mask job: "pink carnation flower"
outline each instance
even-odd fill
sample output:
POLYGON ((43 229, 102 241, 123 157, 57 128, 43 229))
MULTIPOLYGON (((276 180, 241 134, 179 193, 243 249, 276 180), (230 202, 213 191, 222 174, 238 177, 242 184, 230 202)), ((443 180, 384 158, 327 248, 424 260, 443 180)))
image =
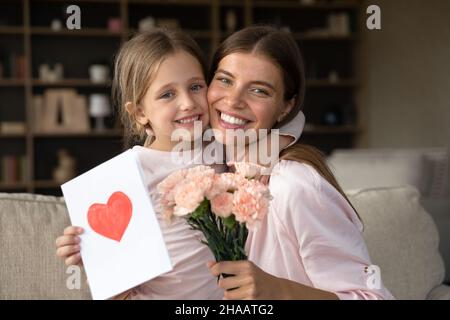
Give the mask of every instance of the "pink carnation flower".
POLYGON ((180 183, 179 185, 175 187, 174 195, 174 199, 177 207, 181 207, 187 210, 175 209, 174 214, 178 216, 187 214, 194 211, 203 200, 204 198, 204 191, 199 187, 197 187, 197 184, 195 180, 189 182, 185 181, 180 183), (186 214, 180 214, 184 212, 186 214))
POLYGON ((157 185, 157 189, 159 193, 163 194, 167 194, 168 193, 181 181, 186 177, 187 171, 186 169, 183 169, 176 171, 167 176, 164 180, 157 185))
POLYGON ((224 193, 218 195, 211 200, 211 209, 214 214, 221 217, 226 218, 230 216, 232 212, 233 206, 233 194, 228 192, 224 192, 224 193))
MULTIPOLYGON (((205 166, 199 166, 188 169, 186 171, 183 179, 177 181, 177 184, 170 190, 166 190, 167 194, 172 194, 175 206, 173 214, 177 216, 184 216, 194 211, 204 199, 206 194, 210 189, 213 183, 214 174, 215 174, 214 170, 205 166)), ((171 195, 164 200, 170 204, 171 195)), ((168 182, 164 187, 171 185, 168 182)))
POLYGON ((232 173, 224 173, 220 174, 215 174, 211 188, 206 192, 206 197, 210 200, 217 196, 217 195, 221 194, 225 192, 233 192, 246 180, 243 177, 232 173))
POLYGON ((241 223, 245 223, 249 229, 253 229, 256 223, 262 220, 268 212, 269 202, 271 199, 268 188, 257 181, 252 180, 242 186, 234 193, 233 202, 233 212, 237 221, 241 223))
POLYGON ((261 174, 266 168, 257 164, 248 162, 237 162, 233 164, 236 173, 248 179, 259 179, 261 176, 261 174))

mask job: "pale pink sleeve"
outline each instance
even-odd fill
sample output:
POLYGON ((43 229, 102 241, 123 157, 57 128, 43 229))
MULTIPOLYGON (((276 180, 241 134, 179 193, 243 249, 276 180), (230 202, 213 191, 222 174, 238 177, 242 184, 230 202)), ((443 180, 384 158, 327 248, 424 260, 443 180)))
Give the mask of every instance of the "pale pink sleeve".
POLYGON ((361 233, 362 225, 354 211, 340 193, 325 180, 310 166, 290 161, 283 161, 282 169, 279 175, 274 177, 273 183, 278 184, 281 190, 289 188, 283 192, 277 192, 276 199, 278 208, 283 211, 280 215, 282 222, 291 238, 297 240, 299 252, 305 271, 314 287, 334 293, 341 299, 392 299, 393 297, 380 281, 379 285, 370 279, 371 275, 365 272, 365 268, 371 265, 368 251, 361 233))

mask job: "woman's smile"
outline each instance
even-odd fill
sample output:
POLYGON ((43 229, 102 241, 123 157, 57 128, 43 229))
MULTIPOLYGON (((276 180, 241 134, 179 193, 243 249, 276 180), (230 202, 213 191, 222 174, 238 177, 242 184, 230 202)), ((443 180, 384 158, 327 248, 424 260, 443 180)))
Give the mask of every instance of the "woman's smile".
POLYGON ((284 99, 284 87, 282 74, 279 66, 265 56, 252 53, 245 53, 237 52, 228 55, 219 62, 218 67, 208 89, 207 95, 210 111, 210 119, 211 127, 221 132, 221 136, 217 139, 221 142, 228 145, 227 130, 235 130, 242 129, 246 131, 253 129, 256 133, 261 129, 271 129, 282 112, 286 109, 287 103, 284 99), (221 141, 221 137, 226 138, 221 141))
POLYGON ((219 120, 218 122, 220 126, 226 129, 243 129, 247 126, 246 125, 251 121, 243 117, 235 114, 218 110, 216 110, 219 116, 219 120))

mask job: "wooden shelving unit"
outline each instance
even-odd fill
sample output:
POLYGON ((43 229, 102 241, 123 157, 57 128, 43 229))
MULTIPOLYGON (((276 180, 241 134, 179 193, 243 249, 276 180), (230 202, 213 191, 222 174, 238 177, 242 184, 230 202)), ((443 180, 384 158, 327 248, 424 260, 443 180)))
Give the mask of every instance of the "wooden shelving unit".
POLYGON ((262 0, 260 1, 253 1, 252 3, 253 7, 258 8, 278 8, 291 9, 298 10, 296 9, 315 11, 323 11, 346 10, 353 10, 358 3, 355 1, 318 1, 316 3, 309 5, 301 4, 301 2, 292 0, 290 1, 285 1, 281 0, 279 1, 275 0, 267 1, 262 0))
POLYGON ((13 34, 17 34, 19 35, 24 34, 24 28, 22 27, 18 27, 2 26, 2 30, 1 28, 0 33, 2 35, 13 34))
POLYGON ((87 28, 79 30, 61 30, 55 31, 50 28, 44 27, 34 27, 30 30, 32 35, 58 36, 72 36, 103 37, 122 37, 122 32, 112 31, 107 30, 109 29, 95 28, 87 28))
POLYGON ((348 35, 328 35, 324 36, 320 35, 312 35, 304 33, 294 33, 293 35, 296 40, 307 41, 353 41, 357 40, 356 36, 348 35))
POLYGON ((93 131, 85 133, 35 133, 33 134, 35 138, 45 138, 49 139, 54 138, 105 138, 119 138, 123 135, 122 131, 118 130, 113 130, 109 129, 111 130, 100 131, 102 132, 97 132, 93 131))
POLYGON ((61 183, 51 180, 35 180, 37 181, 32 181, 33 186, 38 189, 41 188, 50 189, 55 188, 59 188, 61 184, 61 183))
POLYGON ((94 83, 89 79, 88 66, 96 60, 108 61, 112 67, 112 58, 120 44, 138 31, 139 20, 149 15, 157 19, 176 18, 182 29, 191 34, 205 51, 206 56, 210 57, 221 41, 230 34, 226 24, 226 15, 232 10, 237 20, 236 29, 255 23, 271 23, 290 30, 302 49, 307 69, 307 92, 304 112, 310 125, 306 127, 302 136, 303 141, 310 142, 327 152, 336 147, 351 147, 356 137, 365 130, 358 116, 360 112, 356 97, 360 85, 355 67, 355 53, 358 43, 357 25, 360 5, 358 0, 317 1, 312 5, 303 5, 297 0, 92 0, 6 0, 0 2, 0 63, 8 62, 5 51, 23 55, 26 62, 25 74, 20 78, 10 76, 5 68, 0 79, 0 121, 23 121, 26 125, 26 132, 21 134, 0 134, 0 157, 11 154, 27 157, 27 175, 25 181, 6 183, 0 182, 0 192, 24 192, 60 194, 59 188, 60 184, 52 180, 52 170, 56 163, 56 152, 62 148, 67 148, 78 161, 78 173, 82 173, 120 152, 122 132, 111 117, 106 132, 70 133, 33 133, 33 115, 32 96, 51 88, 75 88, 80 94, 110 93, 111 83, 94 83), (323 35, 311 34, 309 30, 326 25, 328 14, 345 11, 351 19, 351 33, 344 35, 323 35), (82 30, 66 30, 64 23, 62 29, 55 31, 50 27, 52 19, 57 18, 64 22, 63 8, 70 4, 77 4, 82 9, 82 30), (46 83, 38 78, 38 65, 48 62, 60 62, 64 64, 64 80, 46 83), (349 108, 353 110, 352 121, 347 120, 335 126, 323 125, 323 114, 329 109, 349 108), (121 31, 109 31, 107 21, 111 17, 122 19, 121 31), (335 69, 339 74, 338 78, 330 79, 328 73, 335 69))
POLYGON ((29 183, 18 182, 15 182, 11 183, 4 183, 0 184, 0 192, 23 192, 29 189, 29 183))
POLYGON ((0 87, 7 87, 24 86, 25 84, 25 80, 23 79, 0 79, 0 87))
POLYGON ((32 79, 32 83, 31 83, 33 87, 86 87, 97 88, 95 87, 103 88, 107 88, 111 86, 111 82, 110 81, 102 83, 95 83, 93 82, 89 79, 66 79, 58 81, 53 82, 49 81, 44 81, 37 79, 32 79))

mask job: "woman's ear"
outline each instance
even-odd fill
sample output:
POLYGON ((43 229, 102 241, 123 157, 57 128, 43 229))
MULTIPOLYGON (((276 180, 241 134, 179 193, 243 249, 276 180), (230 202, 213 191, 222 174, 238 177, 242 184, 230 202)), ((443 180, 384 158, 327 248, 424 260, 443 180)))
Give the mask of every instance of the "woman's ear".
POLYGON ((277 122, 280 122, 290 113, 294 106, 296 101, 296 96, 294 96, 294 97, 287 101, 283 107, 283 109, 280 115, 277 120, 277 122))
POLYGON ((125 108, 130 117, 136 120, 140 125, 145 126, 149 123, 149 121, 142 108, 139 106, 131 102, 127 102, 125 105, 125 108))

